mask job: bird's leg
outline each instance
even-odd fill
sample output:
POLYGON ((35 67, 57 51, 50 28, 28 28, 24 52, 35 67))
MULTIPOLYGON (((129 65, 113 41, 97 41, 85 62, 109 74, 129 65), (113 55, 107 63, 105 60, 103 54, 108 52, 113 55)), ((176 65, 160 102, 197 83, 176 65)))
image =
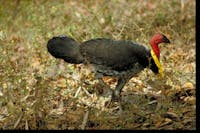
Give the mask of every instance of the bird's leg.
POLYGON ((113 96, 113 100, 117 99, 118 100, 119 100, 121 91, 122 91, 122 89, 125 85, 128 80, 129 79, 120 78, 119 77, 118 82, 114 91, 113 96))
MULTIPOLYGON (((120 98, 120 94, 122 89, 125 85, 128 80, 127 78, 120 78, 119 77, 118 82, 115 89, 112 94, 111 100, 107 102, 109 103, 106 104, 107 107, 111 105, 112 102, 113 104, 115 100, 116 101, 117 99, 117 104, 119 108, 118 107, 119 111, 117 112, 121 113, 123 111, 120 98)), ((116 104, 115 102, 114 106, 116 104)))
POLYGON ((118 99, 119 101, 120 95, 120 94, 122 90, 125 85, 135 74, 133 73, 131 73, 127 75, 122 77, 119 77, 118 82, 114 91, 113 96, 113 100, 116 99, 118 99))

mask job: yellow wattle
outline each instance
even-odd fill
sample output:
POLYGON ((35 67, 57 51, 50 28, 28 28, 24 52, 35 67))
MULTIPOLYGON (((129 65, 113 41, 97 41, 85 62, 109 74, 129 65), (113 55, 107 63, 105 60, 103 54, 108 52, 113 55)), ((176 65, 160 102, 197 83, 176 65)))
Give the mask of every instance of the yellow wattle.
POLYGON ((151 50, 151 55, 155 63, 159 70, 159 74, 163 77, 164 75, 163 71, 164 72, 162 65, 161 65, 159 60, 153 50, 151 50))

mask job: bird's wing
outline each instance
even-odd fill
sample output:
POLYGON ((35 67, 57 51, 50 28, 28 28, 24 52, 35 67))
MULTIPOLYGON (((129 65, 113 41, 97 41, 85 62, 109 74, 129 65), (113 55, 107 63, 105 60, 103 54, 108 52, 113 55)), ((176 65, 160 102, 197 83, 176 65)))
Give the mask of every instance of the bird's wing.
POLYGON ((147 53, 149 50, 145 47, 142 45, 137 44, 131 41, 123 41, 125 40, 116 41, 109 39, 101 38, 97 38, 99 39, 94 39, 84 42, 80 45, 80 49, 81 53, 89 63, 90 63, 107 66, 107 67, 111 67, 113 70, 117 70, 119 71, 129 69, 133 65, 136 63, 144 62, 147 63, 146 57, 147 53))

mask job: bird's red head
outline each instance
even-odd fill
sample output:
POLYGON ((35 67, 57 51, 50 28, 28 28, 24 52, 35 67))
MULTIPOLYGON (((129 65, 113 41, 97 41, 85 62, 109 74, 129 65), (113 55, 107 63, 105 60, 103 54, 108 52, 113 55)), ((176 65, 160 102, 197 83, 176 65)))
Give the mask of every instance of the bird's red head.
POLYGON ((158 59, 159 59, 160 55, 160 50, 158 46, 158 44, 163 43, 170 43, 169 39, 164 35, 159 33, 155 33, 157 34, 153 34, 155 35, 151 38, 150 43, 152 48, 158 59))

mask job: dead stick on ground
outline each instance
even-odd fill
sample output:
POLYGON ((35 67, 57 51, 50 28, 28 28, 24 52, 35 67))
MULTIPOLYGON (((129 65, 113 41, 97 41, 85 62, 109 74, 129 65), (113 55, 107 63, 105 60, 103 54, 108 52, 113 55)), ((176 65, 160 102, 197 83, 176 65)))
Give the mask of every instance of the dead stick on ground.
POLYGON ((91 97, 92 95, 83 87, 82 86, 83 91, 89 96, 91 97))
POLYGON ((84 130, 86 126, 88 119, 89 114, 89 110, 87 110, 84 116, 83 121, 81 127, 82 130, 84 130))
POLYGON ((74 98, 76 98, 78 95, 81 89, 81 87, 79 87, 75 94, 74 98))
POLYGON ((26 119, 25 130, 29 130, 28 121, 26 119))
POLYGON ((14 125, 14 129, 17 127, 22 118, 24 113, 22 112, 19 117, 17 121, 16 121, 14 125))

